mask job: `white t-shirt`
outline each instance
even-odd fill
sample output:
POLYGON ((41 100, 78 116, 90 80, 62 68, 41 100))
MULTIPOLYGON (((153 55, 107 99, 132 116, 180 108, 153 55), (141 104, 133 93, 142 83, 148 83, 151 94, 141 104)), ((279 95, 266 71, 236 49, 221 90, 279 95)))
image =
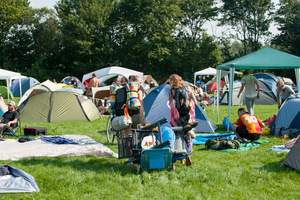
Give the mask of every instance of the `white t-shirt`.
POLYGON ((256 89, 256 85, 255 83, 257 79, 255 79, 257 78, 251 75, 246 75, 248 76, 244 76, 241 80, 242 85, 244 82, 245 86, 245 97, 250 98, 256 97, 257 95, 256 89))
POLYGON ((286 100, 290 95, 293 91, 293 90, 290 86, 286 85, 285 86, 285 91, 283 91, 278 88, 276 90, 278 94, 282 93, 282 100, 286 100))

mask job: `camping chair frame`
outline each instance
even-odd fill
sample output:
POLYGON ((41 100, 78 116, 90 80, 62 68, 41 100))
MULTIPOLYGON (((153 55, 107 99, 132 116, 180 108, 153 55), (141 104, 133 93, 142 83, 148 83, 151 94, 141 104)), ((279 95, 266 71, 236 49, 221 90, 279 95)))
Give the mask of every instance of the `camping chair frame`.
POLYGON ((18 139, 19 135, 17 135, 17 131, 20 131, 20 137, 22 133, 21 125, 21 121, 19 118, 17 122, 18 124, 19 125, 15 128, 12 128, 12 127, 3 131, 2 135, 3 137, 4 138, 8 136, 9 137, 17 137, 18 139))

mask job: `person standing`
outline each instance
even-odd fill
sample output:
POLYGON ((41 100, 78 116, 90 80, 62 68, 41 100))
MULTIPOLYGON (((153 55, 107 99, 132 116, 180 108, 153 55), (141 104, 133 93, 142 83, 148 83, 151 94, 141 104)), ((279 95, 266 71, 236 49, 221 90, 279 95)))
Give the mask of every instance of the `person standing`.
POLYGON ((285 84, 282 80, 279 80, 276 84, 277 88, 276 90, 277 94, 277 98, 278 108, 282 107, 281 106, 287 98, 291 95, 295 94, 294 90, 290 86, 286 85, 285 84), (281 103, 280 100, 280 93, 282 94, 281 99, 281 103))
POLYGON ((259 99, 260 88, 257 80, 255 76, 249 75, 249 73, 247 70, 243 72, 243 77, 241 81, 242 85, 237 96, 237 98, 239 98, 245 87, 245 103, 248 110, 250 114, 254 115, 254 108, 255 100, 258 99, 259 99), (256 85, 256 89, 255 87, 256 85))
POLYGON ((4 114, 0 119, 0 137, 2 137, 2 133, 7 129, 12 128, 16 128, 17 126, 17 122, 19 118, 19 114, 15 109, 15 103, 14 101, 10 101, 8 104, 8 111, 4 113, 4 114))
POLYGON ((99 87, 100 85, 100 81, 96 78, 96 74, 94 72, 92 75, 92 78, 90 82, 90 86, 93 87, 99 87))

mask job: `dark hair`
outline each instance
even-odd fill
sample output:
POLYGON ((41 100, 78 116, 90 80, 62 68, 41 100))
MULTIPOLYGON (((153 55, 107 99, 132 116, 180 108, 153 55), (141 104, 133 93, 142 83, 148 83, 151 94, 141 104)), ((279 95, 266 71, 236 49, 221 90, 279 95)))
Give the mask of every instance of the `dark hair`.
POLYGON ((248 113, 248 110, 246 108, 242 107, 243 108, 239 108, 238 111, 238 112, 242 111, 246 113, 248 113))
POLYGON ((247 71, 246 69, 243 73, 243 75, 248 75, 249 73, 248 69, 247 71))

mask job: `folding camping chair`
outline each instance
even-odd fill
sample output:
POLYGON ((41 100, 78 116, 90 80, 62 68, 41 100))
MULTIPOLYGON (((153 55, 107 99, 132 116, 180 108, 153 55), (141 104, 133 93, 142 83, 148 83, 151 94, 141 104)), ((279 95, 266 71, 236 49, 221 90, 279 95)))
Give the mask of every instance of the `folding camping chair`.
POLYGON ((3 138, 8 137, 17 137, 18 139, 19 135, 17 133, 17 131, 19 131, 21 136, 21 122, 19 118, 17 122, 16 121, 17 126, 15 128, 11 127, 5 130, 4 130, 2 134, 3 138))

